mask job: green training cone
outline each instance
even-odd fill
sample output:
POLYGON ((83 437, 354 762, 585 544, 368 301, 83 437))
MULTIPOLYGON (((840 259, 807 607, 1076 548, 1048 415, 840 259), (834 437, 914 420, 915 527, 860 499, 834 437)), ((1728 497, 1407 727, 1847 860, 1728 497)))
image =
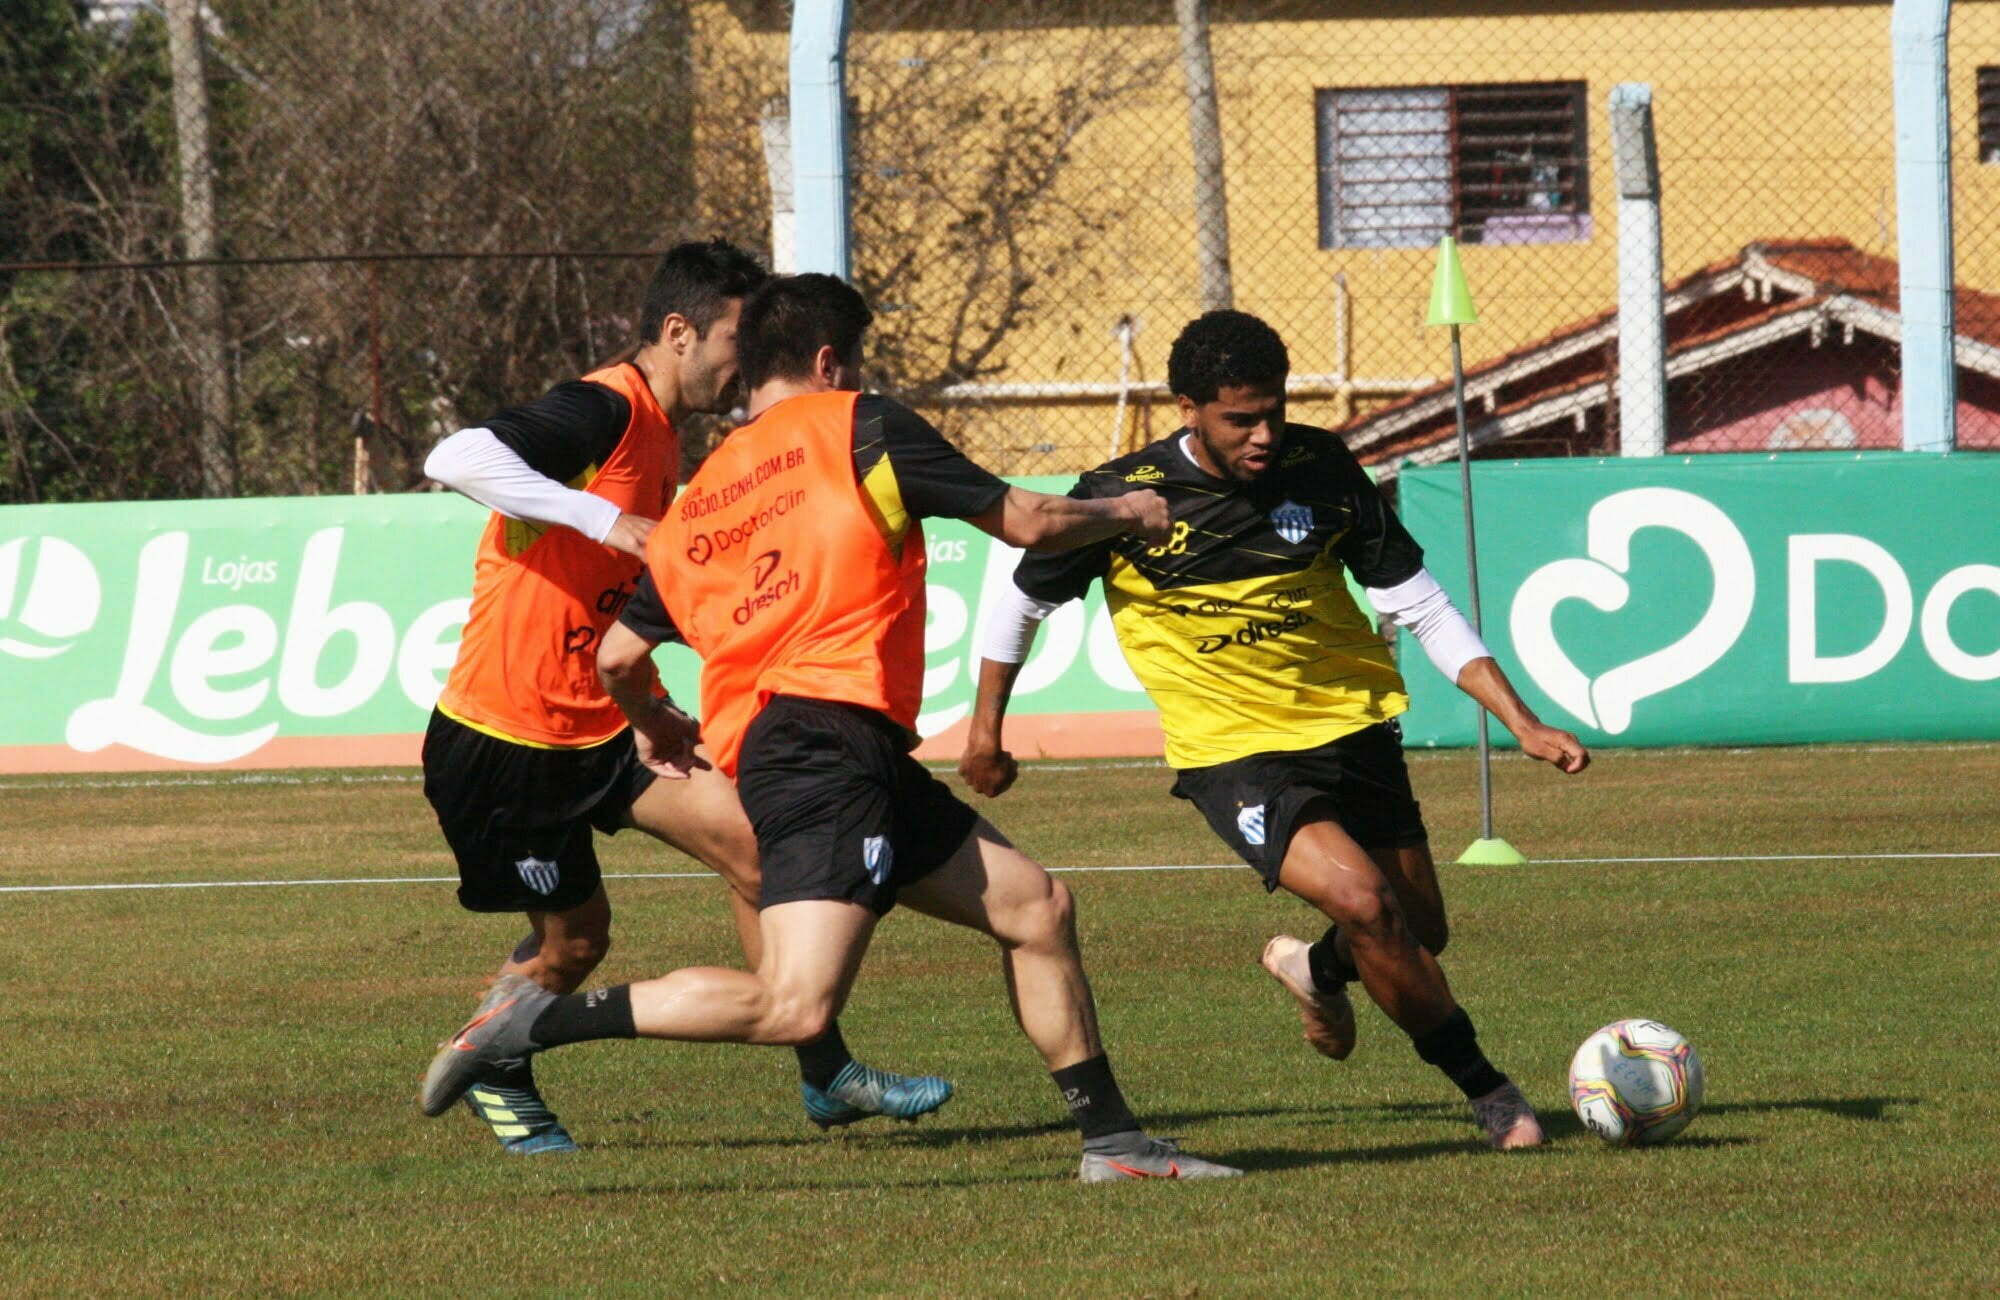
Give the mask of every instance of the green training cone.
POLYGON ((1448 235, 1440 240, 1426 324, 1434 326, 1475 324, 1478 318, 1460 261, 1455 240, 1448 235))
POLYGON ((1524 865, 1529 861, 1527 857, 1501 837, 1476 839, 1464 852, 1456 862, 1461 865, 1504 866, 1524 865))

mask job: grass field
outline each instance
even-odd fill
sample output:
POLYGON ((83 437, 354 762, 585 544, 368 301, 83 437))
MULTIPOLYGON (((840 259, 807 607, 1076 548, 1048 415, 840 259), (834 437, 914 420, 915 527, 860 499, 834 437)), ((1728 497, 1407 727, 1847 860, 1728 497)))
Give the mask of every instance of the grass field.
MULTIPOLYGON (((1827 854, 1825 861, 1570 863, 1444 871, 1455 936, 1443 961, 1493 1057, 1543 1106, 1552 1146, 1504 1158, 1481 1148, 1461 1101, 1372 1007, 1353 1060, 1326 1063, 1301 1043, 1290 1002, 1255 964, 1271 932, 1316 933, 1311 915, 1239 870, 1073 874, 1086 953, 1124 1088, 1155 1129, 1253 1172, 1234 1184, 1080 1186, 1055 1092, 1008 1018, 988 944, 900 912, 882 928, 844 1026, 863 1060, 948 1074, 960 1096, 920 1127, 869 1125, 824 1137, 801 1117, 789 1052, 628 1042, 565 1049, 538 1066, 550 1098, 587 1149, 581 1156, 510 1160, 462 1113, 426 1122, 412 1100, 430 1046, 461 1019, 518 923, 459 912, 446 885, 423 883, 1 894, 0 1293, 910 1293, 1267 1294, 1989 1294, 2000 1288, 2000 1104, 1994 1087, 2000 858, 1849 856, 2000 851, 2000 746, 1603 755, 1573 781, 1507 757, 1495 769, 1503 832, 1537 859, 1827 854), (1692 1037, 1708 1064, 1708 1106, 1684 1139, 1658 1151, 1608 1151, 1570 1117, 1561 1090, 1568 1053, 1589 1029, 1631 1014, 1661 1018, 1692 1037)), ((446 876, 450 862, 407 772, 218 785, 0 781, 0 885, 446 876)), ((1223 863, 1225 854, 1155 766, 1030 771, 994 819, 1050 864, 1078 866, 1223 863)), ((619 941, 602 974, 617 982, 732 955, 720 887, 709 879, 614 880, 619 941)), ((1411 763, 1441 857, 1476 834, 1473 760, 1453 753, 1411 763)), ((608 872, 682 872, 686 864, 629 834, 604 846, 608 872)))

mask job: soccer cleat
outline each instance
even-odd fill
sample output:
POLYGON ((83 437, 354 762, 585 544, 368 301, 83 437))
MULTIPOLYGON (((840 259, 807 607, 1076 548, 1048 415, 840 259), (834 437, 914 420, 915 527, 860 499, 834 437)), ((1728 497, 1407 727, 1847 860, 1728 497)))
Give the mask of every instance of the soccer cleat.
POLYGON ((512 974, 500 976, 473 1018, 442 1044, 426 1072, 419 1099, 424 1114, 433 1118, 443 1114, 477 1082, 495 1072, 523 1062, 537 1050, 529 1034, 538 1016, 557 996, 522 975, 512 974))
POLYGON ((907 1077, 848 1061, 826 1090, 801 1081, 801 1095, 808 1118, 823 1130, 880 1115, 912 1123, 939 1108, 954 1095, 951 1083, 936 1076, 907 1077))
POLYGON ((1261 963, 1295 998, 1307 1041, 1322 1054, 1334 1060, 1343 1060, 1353 1052, 1356 1040, 1356 1024, 1352 1004, 1344 987, 1330 993, 1319 993, 1312 981, 1308 956, 1310 945, 1292 936, 1280 935, 1270 940, 1262 954, 1261 963))
POLYGON ((1085 1183, 1101 1183, 1137 1179, 1204 1179, 1241 1177, 1243 1170, 1194 1157, 1182 1152, 1173 1140, 1142 1137, 1140 1146, 1133 1151, 1110 1155, 1084 1152, 1078 1178, 1085 1183))
POLYGON ((509 1154, 525 1155, 573 1152, 579 1149, 534 1087, 532 1077, 525 1077, 523 1086, 485 1082, 474 1083, 464 1096, 466 1107, 489 1127, 509 1154))
POLYGON ((1541 1145, 1544 1141, 1544 1134, 1533 1109, 1518 1087, 1511 1082, 1471 1101, 1475 1116, 1485 1132, 1488 1142, 1497 1150, 1525 1149, 1541 1145))

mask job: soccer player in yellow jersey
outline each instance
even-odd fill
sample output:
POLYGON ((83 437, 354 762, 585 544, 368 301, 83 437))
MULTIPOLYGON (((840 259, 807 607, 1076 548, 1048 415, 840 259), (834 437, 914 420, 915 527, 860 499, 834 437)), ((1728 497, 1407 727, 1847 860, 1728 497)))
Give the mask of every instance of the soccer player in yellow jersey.
POLYGON ((1002 721, 1012 687, 1040 619, 1102 580, 1121 648, 1160 712, 1176 796, 1193 801, 1215 832, 1265 879, 1319 908, 1334 924, 1315 945, 1281 934, 1267 944, 1262 964, 1296 998, 1310 1043, 1335 1060, 1352 1052, 1356 1025, 1345 985, 1356 978, 1418 1051, 1464 1092, 1493 1147, 1538 1146, 1544 1135, 1523 1093, 1487 1060, 1436 959, 1447 941, 1446 912, 1394 719, 1408 707, 1403 682, 1384 643, 1347 590, 1343 569, 1365 586, 1376 609, 1417 639, 1443 674, 1507 725, 1526 754, 1575 774, 1590 757, 1575 735, 1543 724, 1519 697, 1474 631, 1423 567, 1421 551, 1337 435, 1284 419, 1288 353, 1274 329, 1247 313, 1213 310, 1189 324, 1172 347, 1168 373, 1185 429, 1084 474, 1071 495, 1096 499, 1148 488, 1167 497, 1174 524, 1164 545, 1121 536, 1072 553, 1024 556, 1011 597, 990 621, 974 714, 960 770, 975 791, 997 797, 1015 781, 1016 764, 1002 746, 1002 721))

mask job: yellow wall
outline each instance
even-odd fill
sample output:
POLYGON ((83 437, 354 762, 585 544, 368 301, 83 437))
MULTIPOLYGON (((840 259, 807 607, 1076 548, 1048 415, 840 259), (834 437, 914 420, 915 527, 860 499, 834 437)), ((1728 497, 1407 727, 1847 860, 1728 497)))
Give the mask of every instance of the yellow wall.
MULTIPOLYGON (((1319 88, 1555 80, 1587 80, 1592 236, 1588 242, 1463 250, 1482 322, 1465 333, 1469 362, 1519 346, 1616 303, 1616 204, 1606 105, 1612 85, 1627 80, 1651 83, 1664 185, 1665 260, 1671 278, 1760 240, 1840 237, 1885 256, 1895 256, 1889 5, 1745 5, 1675 10, 1626 6, 1449 17, 1343 18, 1313 22, 1217 22, 1213 35, 1224 132, 1236 306, 1265 315, 1287 335, 1297 372, 1336 371, 1333 277, 1343 273, 1354 302, 1348 373, 1362 381, 1436 377, 1448 364, 1445 338, 1422 326, 1431 250, 1320 250, 1318 242, 1314 92, 1319 88)), ((1078 136, 1064 181, 1072 193, 1123 213, 1084 255, 1044 269, 1039 310, 1009 338, 999 379, 1011 381, 1115 380, 1119 359, 1112 323, 1124 313, 1138 321, 1139 377, 1160 379, 1173 333, 1198 310, 1187 121, 1171 24, 1109 32, 1047 27, 986 39, 958 75, 965 86, 1056 87, 1109 45, 1160 65, 1159 78, 1078 136)), ((1959 282, 2000 289, 2000 233, 1992 229, 2000 167, 1977 162, 1973 82, 1978 63, 2000 63, 2000 2, 1962 0, 1954 7, 1953 50, 1959 282)), ((1103 456, 1112 435, 1110 403, 1080 402, 957 412, 968 441, 1016 472, 1073 471, 1103 456)), ((849 47, 865 112, 871 71, 911 57, 951 57, 950 32, 878 33, 862 28, 849 47)), ((734 31, 711 45, 783 70, 784 33, 734 31)), ((1299 401, 1296 417, 1330 423, 1343 412, 1330 400, 1299 401)), ((907 228, 922 249, 937 216, 911 204, 907 228)), ((1133 436, 1162 433, 1174 418, 1157 410, 1127 431, 1133 436)), ((936 149, 980 149, 940 128, 936 149)), ((1349 14, 1421 6, 1342 6, 1349 14)))

